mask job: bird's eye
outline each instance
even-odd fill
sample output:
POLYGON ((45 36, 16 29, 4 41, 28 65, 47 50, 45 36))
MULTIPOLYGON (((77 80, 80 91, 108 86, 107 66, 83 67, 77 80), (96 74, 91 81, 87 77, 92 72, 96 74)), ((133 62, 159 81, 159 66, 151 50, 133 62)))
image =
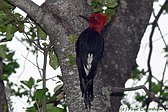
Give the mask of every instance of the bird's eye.
POLYGON ((95 20, 98 20, 98 17, 94 17, 95 20))
POLYGON ((90 22, 94 22, 95 21, 95 17, 94 19, 93 17, 89 19, 90 22))

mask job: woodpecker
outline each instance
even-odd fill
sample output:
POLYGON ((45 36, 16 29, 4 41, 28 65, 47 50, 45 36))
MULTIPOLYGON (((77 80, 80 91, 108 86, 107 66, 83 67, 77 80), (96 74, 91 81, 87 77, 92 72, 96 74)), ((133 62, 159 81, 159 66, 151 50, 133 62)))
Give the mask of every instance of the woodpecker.
POLYGON ((92 102, 94 97, 93 92, 93 80, 96 74, 97 68, 103 53, 104 47, 104 40, 101 36, 100 33, 104 27, 106 23, 107 19, 106 15, 104 14, 92 13, 89 17, 85 17, 81 15, 78 15, 83 18, 88 22, 89 26, 89 27, 82 32, 76 42, 75 49, 76 47, 76 61, 78 68, 80 82, 80 86, 82 93, 82 97, 84 97, 84 101, 86 109, 89 107, 90 110, 91 106, 91 102, 92 102))

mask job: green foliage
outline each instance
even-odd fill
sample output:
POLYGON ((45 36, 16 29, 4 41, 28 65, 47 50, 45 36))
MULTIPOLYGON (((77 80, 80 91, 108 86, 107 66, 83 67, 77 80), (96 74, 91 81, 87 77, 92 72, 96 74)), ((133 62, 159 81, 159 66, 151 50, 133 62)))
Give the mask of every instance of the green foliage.
MULTIPOLYGON (((168 46, 167 44, 165 48, 163 48, 163 49, 166 54, 165 57, 168 58, 168 46)), ((167 61, 167 63, 168 63, 168 62, 167 61)))
POLYGON ((13 26, 15 25, 9 24, 8 24, 6 28, 6 36, 7 40, 11 40, 13 37, 15 32, 18 30, 17 27, 13 26))
MULTIPOLYGON (((65 112, 65 110, 63 108, 57 107, 52 104, 48 104, 46 105, 47 109, 46 112, 65 112)), ((36 110, 36 108, 35 107, 31 107, 27 109, 26 112, 35 112, 36 110)))
POLYGON ((65 112, 64 109, 58 107, 54 107, 53 104, 47 104, 47 112, 65 112))
POLYGON ((20 32, 23 31, 24 27, 24 22, 22 21, 24 21, 23 17, 19 14, 18 13, 14 13, 13 11, 15 7, 14 7, 9 4, 4 0, 2 1, 0 1, 0 8, 1 6, 0 11, 0 34, 3 36, 5 36, 7 41, 12 40, 13 36, 14 36, 15 32, 20 31, 20 32))
POLYGON ((10 5, 7 0, 2 0, 4 1, 0 1, 1 2, 0 6, 0 10, 14 10, 15 8, 15 6, 10 5))
POLYGON ((109 15, 114 16, 116 12, 114 9, 106 9, 105 12, 108 16, 109 15))
POLYGON ((151 91, 155 94, 159 93, 161 89, 161 87, 159 83, 152 82, 152 84, 151 91))
MULTIPOLYGON (((35 81, 35 79, 31 77, 30 77, 28 81, 21 81, 21 83, 24 84, 19 87, 17 93, 14 89, 13 92, 14 92, 16 96, 22 97, 24 95, 29 96, 28 100, 26 101, 30 103, 35 102, 34 105, 27 108, 26 112, 34 112, 38 110, 40 110, 42 102, 43 99, 46 98, 47 106, 46 104, 47 108, 47 111, 45 112, 54 112, 52 111, 59 112, 66 112, 66 110, 64 106, 65 101, 64 97, 63 97, 60 99, 58 99, 56 95, 51 96, 48 90, 48 88, 39 89, 35 89, 37 88, 39 84, 37 84, 41 81, 35 81), (57 104, 57 105, 53 105, 52 101, 53 102, 62 102, 60 101, 64 101, 64 103, 58 103, 57 104), (61 108, 57 107, 57 106, 58 104, 61 105, 59 104, 63 105, 63 107, 61 108), (25 88, 26 87, 28 88, 25 88)), ((62 85, 57 85, 56 88, 58 88, 54 90, 56 94, 57 93, 58 93, 62 87, 62 85)))
POLYGON ((168 52, 168 47, 167 45, 164 49, 163 47, 164 51, 164 52, 168 52))
POLYGON ((106 4, 107 8, 114 8, 118 6, 118 1, 116 0, 107 0, 106 4))
MULTIPOLYGON (((2 59, 3 65, 3 74, 4 74, 2 78, 7 82, 6 85, 9 90, 11 94, 20 97, 27 96, 27 103, 31 104, 30 105, 30 106, 31 107, 27 108, 27 112, 34 112, 38 110, 39 112, 42 102, 42 98, 46 98, 48 104, 47 105, 47 112, 54 112, 52 111, 60 112, 64 112, 66 111, 65 102, 64 99, 57 99, 55 95, 53 95, 53 96, 49 93, 48 88, 38 89, 41 82, 41 80, 37 80, 37 81, 32 77, 31 77, 27 80, 20 81, 21 85, 20 86, 12 82, 8 79, 9 77, 12 73, 16 73, 16 68, 20 67, 19 66, 18 62, 13 57, 16 53, 10 50, 9 50, 7 46, 6 47, 6 42, 10 42, 15 36, 14 36, 16 32, 18 32, 23 35, 21 39, 20 38, 20 42, 26 44, 27 49, 38 56, 38 52, 42 52, 42 53, 46 50, 47 50, 49 57, 49 64, 53 67, 51 68, 56 69, 59 65, 57 57, 53 49, 50 44, 48 37, 44 30, 32 21, 27 17, 26 18, 21 15, 22 14, 17 13, 14 11, 15 7, 11 5, 7 2, 4 0, 0 2, 0 42, 4 42, 4 44, 0 44, 0 59, 2 59), (57 100, 59 103, 59 105, 62 105, 62 108, 58 108, 57 105, 53 105, 52 101, 53 102, 57 100), (60 101, 58 100, 64 101, 64 103, 60 103, 60 101), (31 106, 33 101, 34 102, 35 102, 33 106, 31 106), (27 46, 28 42, 29 46, 27 46)), ((60 87, 55 91, 56 92, 58 91, 60 87)), ((39 71, 41 70, 39 67, 39 71)))
POLYGON ((36 112, 36 108, 34 107, 31 107, 27 108, 26 112, 36 112))
POLYGON ((49 52, 49 63, 51 67, 55 70, 57 69, 59 65, 57 56, 56 55, 53 49, 52 48, 49 52))
POLYGON ((102 0, 92 0, 91 4, 93 8, 93 12, 102 13, 103 11, 102 7, 104 3, 104 1, 102 0))
POLYGON ((0 45, 0 57, 2 58, 6 58, 6 54, 8 49, 6 46, 7 45, 0 45))
POLYGON ((118 5, 118 0, 92 0, 91 3, 87 3, 90 4, 92 6, 93 12, 98 13, 103 13, 107 14, 109 18, 110 18, 116 14, 116 9, 118 5))
MULTIPOLYGON (((33 53, 38 52, 39 49, 43 51, 44 49, 42 48, 44 48, 48 49, 49 53, 49 63, 53 69, 55 69, 59 66, 57 57, 54 52, 54 50, 50 47, 50 43, 48 41, 47 35, 43 29, 39 26, 33 22, 29 19, 24 17, 18 13, 15 13, 13 10, 15 7, 12 6, 5 1, 1 1, 2 3, 0 6, 1 6, 0 15, 0 34, 2 34, 6 39, 6 41, 11 41, 14 36, 15 32, 19 31, 19 32, 24 34, 26 38, 25 38, 20 41, 24 42, 24 41, 28 43, 32 49, 32 51, 33 53), (33 48, 34 46, 34 50, 33 48)), ((0 51, 2 51, 2 54, 1 52, 0 56, 5 57, 6 52, 3 46, 0 46, 0 51)), ((28 49, 30 49, 29 47, 28 49)))
POLYGON ((164 14, 168 14, 168 3, 164 8, 165 11, 164 14))
POLYGON ((140 70, 139 71, 138 66, 139 65, 135 64, 132 69, 131 76, 130 78, 134 80, 139 80, 140 81, 143 76, 144 73, 144 69, 140 70))
POLYGON ((146 95, 142 95, 138 92, 136 92, 135 95, 135 99, 140 102, 144 102, 146 98, 146 95))
POLYGON ((42 88, 44 89, 37 89, 34 94, 35 97, 38 102, 38 103, 42 102, 43 98, 46 96, 46 92, 49 90, 46 88, 42 88))
POLYGON ((71 34, 69 37, 70 42, 74 44, 75 44, 75 43, 77 40, 78 36, 76 35, 71 34))
MULTIPOLYGON (((152 80, 152 82, 149 82, 147 79, 146 81, 144 80, 145 81, 144 84, 145 85, 151 83, 151 89, 150 87, 151 92, 155 94, 156 98, 157 97, 159 96, 160 100, 162 103, 167 101, 165 100, 168 99, 168 91, 163 87, 166 87, 162 81, 156 80, 152 80)), ((132 69, 132 73, 130 79, 134 80, 135 82, 138 81, 142 81, 142 79, 145 75, 145 77, 148 76, 148 72, 145 72, 144 69, 140 70, 139 69, 140 67, 136 64, 135 64, 132 69)), ((149 99, 147 98, 150 97, 146 95, 146 92, 145 94, 141 94, 141 92, 136 92, 135 95, 135 100, 141 103, 143 108, 145 106, 146 106, 147 103, 149 99)), ((127 104, 125 105, 132 106, 128 103, 130 102, 124 102, 124 104, 127 104)), ((155 78, 151 77, 153 78, 151 79, 157 79, 155 78)), ((165 50, 166 52, 166 49, 165 50)))
POLYGON ((47 35, 41 27, 37 26, 37 37, 41 38, 42 40, 46 40, 47 36, 47 35))
POLYGON ((30 89, 32 89, 33 85, 34 85, 35 81, 31 76, 28 81, 19 81, 30 89))
POLYGON ((17 60, 11 60, 13 61, 6 63, 8 64, 4 63, 3 68, 3 73, 6 74, 11 75, 12 73, 16 73, 16 70, 14 69, 19 68, 20 65, 15 61, 17 60))
POLYGON ((72 54, 68 54, 67 58, 68 60, 68 62, 70 65, 74 65, 75 63, 75 56, 72 54))
POLYGON ((1 44, 3 45, 0 45, 0 59, 2 59, 3 65, 3 69, 4 79, 8 80, 7 79, 7 77, 9 77, 12 73, 16 73, 16 68, 19 68, 19 64, 17 63, 15 59, 13 59, 13 57, 15 53, 14 51, 9 50, 5 44, 1 44))
POLYGON ((161 95, 164 96, 162 98, 162 102, 168 99, 168 88, 166 92, 165 90, 161 95))

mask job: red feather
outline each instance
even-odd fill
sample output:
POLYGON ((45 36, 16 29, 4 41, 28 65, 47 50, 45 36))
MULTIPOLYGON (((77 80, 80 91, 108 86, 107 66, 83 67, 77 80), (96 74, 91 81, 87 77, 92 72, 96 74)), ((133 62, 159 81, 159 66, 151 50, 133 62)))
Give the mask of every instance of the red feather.
POLYGON ((105 14, 93 13, 93 15, 92 13, 88 19, 89 26, 91 29, 100 33, 104 27, 106 23, 107 19, 107 16, 105 14))

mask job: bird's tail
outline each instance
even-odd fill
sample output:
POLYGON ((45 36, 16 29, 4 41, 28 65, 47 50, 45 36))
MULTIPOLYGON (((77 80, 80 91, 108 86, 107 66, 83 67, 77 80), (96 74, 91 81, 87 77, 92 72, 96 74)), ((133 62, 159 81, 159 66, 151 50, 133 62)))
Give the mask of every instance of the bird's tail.
POLYGON ((88 79, 85 80, 85 84, 84 87, 85 85, 83 94, 85 106, 88 110, 88 107, 90 110, 91 106, 91 102, 92 102, 94 98, 93 91, 93 79, 88 80, 88 79))

